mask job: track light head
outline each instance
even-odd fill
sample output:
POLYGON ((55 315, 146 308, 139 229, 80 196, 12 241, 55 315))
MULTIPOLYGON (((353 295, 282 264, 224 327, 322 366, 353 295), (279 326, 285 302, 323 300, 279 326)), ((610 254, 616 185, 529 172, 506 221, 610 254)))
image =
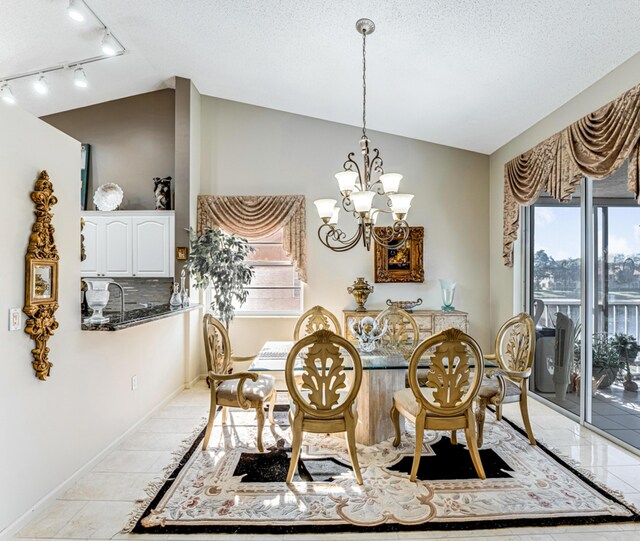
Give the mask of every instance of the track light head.
POLYGON ((5 103, 11 104, 15 104, 16 100, 14 96, 8 83, 5 83, 0 86, 0 96, 5 103))
POLYGON ((82 88, 88 87, 88 81, 85 73, 83 68, 80 66, 74 70, 74 83, 77 87, 82 88))
POLYGON ((40 74, 37 80, 33 84, 35 90, 38 94, 42 95, 46 95, 49 91, 49 86, 46 78, 44 74, 40 74))
POLYGON ((77 22, 84 22, 85 16, 82 4, 79 0, 69 0, 69 4, 67 8, 67 12, 70 18, 77 22))
POLYGON ((112 56, 116 55, 119 49, 119 47, 114 37, 113 37, 108 29, 106 28, 104 36, 102 40, 102 50, 105 55, 112 56))

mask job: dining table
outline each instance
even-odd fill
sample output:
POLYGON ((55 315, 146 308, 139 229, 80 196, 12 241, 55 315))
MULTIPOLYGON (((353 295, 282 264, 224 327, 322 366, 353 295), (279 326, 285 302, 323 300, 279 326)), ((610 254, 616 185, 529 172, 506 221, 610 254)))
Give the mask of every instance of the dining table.
MULTIPOLYGON (((365 445, 373 445, 394 436, 394 429, 390 416, 394 393, 405 388, 405 379, 409 362, 408 357, 400 352, 379 348, 371 352, 359 351, 363 369, 362 381, 356 404, 358 417, 356 429, 356 442, 365 445)), ((264 372, 284 372, 287 357, 295 342, 291 341, 267 341, 249 367, 249 371, 264 372)), ((294 370, 302 370, 302 365, 295 364, 294 370)), ((349 370, 350 366, 345 366, 345 370, 349 370)))

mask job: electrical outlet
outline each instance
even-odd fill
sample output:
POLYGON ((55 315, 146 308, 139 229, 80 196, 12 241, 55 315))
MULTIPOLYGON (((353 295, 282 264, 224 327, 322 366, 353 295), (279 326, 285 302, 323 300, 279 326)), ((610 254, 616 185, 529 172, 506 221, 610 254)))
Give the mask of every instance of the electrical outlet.
POLYGON ((132 391, 136 391, 138 387, 138 380, 137 375, 133 375, 131 378, 131 389, 132 391))
POLYGON ((20 330, 22 326, 21 314, 19 308, 10 308, 9 311, 9 331, 15 331, 20 330))

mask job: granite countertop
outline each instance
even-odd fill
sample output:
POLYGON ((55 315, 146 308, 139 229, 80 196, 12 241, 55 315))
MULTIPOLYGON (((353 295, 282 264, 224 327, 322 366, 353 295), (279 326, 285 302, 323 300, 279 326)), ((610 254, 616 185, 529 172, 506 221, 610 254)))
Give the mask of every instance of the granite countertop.
POLYGON ((88 324, 83 321, 91 314, 83 314, 82 319, 82 330, 91 331, 116 331, 136 326, 155 321, 193 310, 201 308, 203 304, 192 304, 186 307, 172 307, 168 304, 161 304, 149 307, 130 310, 125 310, 124 315, 117 311, 104 311, 104 316, 109 318, 109 322, 98 324, 88 324))

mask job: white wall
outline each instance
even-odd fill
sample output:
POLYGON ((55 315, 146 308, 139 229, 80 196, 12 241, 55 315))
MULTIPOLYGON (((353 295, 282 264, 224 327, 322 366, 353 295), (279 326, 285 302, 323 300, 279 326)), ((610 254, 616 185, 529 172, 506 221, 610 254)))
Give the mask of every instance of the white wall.
POLYGON ((545 118, 499 149, 490 156, 490 247, 491 333, 495 333, 503 322, 514 314, 514 276, 518 273, 502 264, 502 233, 504 166, 508 161, 584 116, 604 105, 640 82, 640 52, 545 118))
MULTIPOLYGON (((319 222, 313 201, 322 197, 337 197, 339 193, 333 174, 340 170, 348 152, 353 151, 359 156, 359 128, 219 99, 202 96, 202 193, 223 195, 304 194, 307 200, 308 282, 305 292, 305 307, 321 304, 340 316, 343 309, 356 307, 353 298, 345 291, 357 276, 364 276, 373 284, 373 249, 369 254, 362 246, 340 255, 320 245, 316 232, 319 222)), ((368 308, 382 307, 387 298, 408 300, 422 297, 425 308, 440 309, 441 295, 437 278, 450 278, 459 282, 454 306, 469 313, 471 332, 485 348, 488 344, 488 304, 489 298, 488 251, 489 241, 488 156, 378 132, 370 132, 371 145, 381 148, 386 170, 404 173, 402 190, 416 195, 409 216, 409 224, 425 226, 425 264, 426 280, 424 284, 375 284, 375 291, 367 303, 368 308)), ((255 353, 266 339, 291 339, 295 318, 237 318, 231 326, 233 348, 239 355, 255 353)), ((343 213, 341 220, 348 231, 354 231, 350 218, 343 213)))
POLYGON ((0 533, 119 437, 184 383, 189 319, 201 317, 198 311, 118 332, 81 332, 80 325, 79 224, 79 143, 42 121, 17 108, 0 103, 0 182, 3 188, 3 209, 0 215, 0 259, 5 263, 0 286, 0 461, 4 468, 0 492, 0 533), (59 289, 60 307, 56 315, 60 325, 49 343, 51 360, 54 364, 50 378, 44 382, 35 378, 31 363, 32 341, 23 331, 9 332, 6 318, 10 307, 22 307, 24 300, 24 257, 34 216, 30 194, 40 169, 46 169, 52 179, 58 203, 53 209, 56 241, 60 256, 59 271, 59 289), (135 392, 130 391, 130 377, 138 375, 139 389, 135 392))

